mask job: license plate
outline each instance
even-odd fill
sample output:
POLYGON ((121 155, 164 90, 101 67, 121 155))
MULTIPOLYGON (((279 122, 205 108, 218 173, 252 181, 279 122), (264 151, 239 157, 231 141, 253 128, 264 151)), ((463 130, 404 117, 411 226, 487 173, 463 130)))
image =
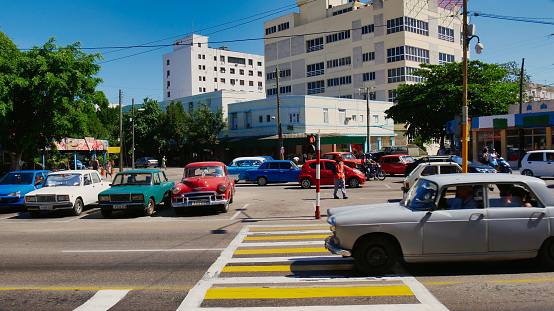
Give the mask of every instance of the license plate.
POLYGON ((40 205, 39 210, 53 210, 53 206, 45 205, 46 206, 41 206, 40 205))
POLYGON ((202 205, 209 204, 209 201, 192 201, 191 204, 194 205, 202 205))
POLYGON ((113 209, 127 209, 127 205, 115 205, 114 204, 113 209))

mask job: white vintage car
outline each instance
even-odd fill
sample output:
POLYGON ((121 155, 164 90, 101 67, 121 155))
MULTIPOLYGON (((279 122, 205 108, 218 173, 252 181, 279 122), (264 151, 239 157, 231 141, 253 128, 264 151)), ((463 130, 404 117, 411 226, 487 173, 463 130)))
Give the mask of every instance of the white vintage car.
POLYGON ((554 195, 542 180, 533 177, 505 174, 489 174, 471 173, 428 176, 420 178, 400 203, 377 204, 332 208, 328 210, 328 219, 333 235, 326 239, 326 248, 334 254, 354 257, 357 267, 363 272, 370 275, 382 275, 390 272, 397 259, 402 258, 407 262, 506 260, 524 259, 537 257, 549 267, 554 267, 554 195))
POLYGON ((94 170, 81 170, 77 171, 74 170, 70 171, 62 171, 53 173, 48 175, 42 188, 31 192, 25 195, 25 207, 32 217, 38 217, 42 211, 62 209, 67 209, 71 210, 73 215, 80 215, 86 205, 97 202, 99 193, 109 188, 111 183, 102 181, 98 172, 94 170))

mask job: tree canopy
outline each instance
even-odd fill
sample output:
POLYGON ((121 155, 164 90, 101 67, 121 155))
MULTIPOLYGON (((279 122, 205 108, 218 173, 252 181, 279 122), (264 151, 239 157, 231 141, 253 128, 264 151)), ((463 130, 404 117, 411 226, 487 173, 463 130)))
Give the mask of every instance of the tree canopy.
POLYGON ((101 54, 87 54, 81 51, 79 41, 65 47, 57 46, 53 37, 41 47, 34 46, 30 51, 21 52, 5 34, 0 32, 1 55, 0 60, 0 119, 0 144, 4 150, 12 151, 12 169, 18 169, 21 156, 25 150, 42 149, 51 144, 53 140, 65 137, 84 137, 91 133, 89 117, 96 114, 94 104, 107 107, 107 100, 102 92, 98 92, 94 89, 102 80, 94 76, 101 70, 96 61, 101 58, 101 54))
MULTIPOLYGON (((463 62, 440 65, 420 64, 421 69, 412 73, 425 78, 424 83, 399 85, 397 92, 397 104, 385 111, 387 118, 393 118, 395 122, 406 123, 407 135, 413 137, 421 136, 423 141, 443 138, 446 133, 446 123, 462 113, 463 94, 463 62)), ((470 117, 502 114, 507 113, 508 106, 517 102, 519 88, 516 84, 504 82, 509 71, 496 64, 488 64, 475 60, 468 63, 468 98, 467 102, 470 117)))

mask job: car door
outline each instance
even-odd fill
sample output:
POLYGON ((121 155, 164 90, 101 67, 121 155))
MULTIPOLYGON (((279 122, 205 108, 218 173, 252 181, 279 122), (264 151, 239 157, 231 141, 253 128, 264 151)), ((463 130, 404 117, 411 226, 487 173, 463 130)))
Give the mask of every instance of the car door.
POLYGON ((293 182, 298 180, 299 171, 296 168, 295 170, 293 164, 290 162, 281 162, 280 165, 280 169, 279 178, 280 182, 293 182))
POLYGON ((514 187, 520 187, 529 193, 529 189, 523 184, 507 184, 490 184, 487 188, 487 214, 489 245, 489 251, 493 252, 510 251, 535 251, 539 249, 543 242, 549 235, 549 219, 546 208, 540 202, 535 201, 537 206, 523 207, 521 202, 514 196, 510 194, 514 187))
POLYGON ((382 169, 388 174, 394 174, 394 172, 392 170, 391 161, 391 157, 382 157, 380 160, 380 164, 382 169))
POLYGON ((543 170, 543 165, 545 161, 544 156, 544 152, 533 152, 535 153, 530 153, 525 161, 525 163, 522 163, 525 169, 530 169, 533 173, 533 175, 542 176, 543 174, 544 168, 543 170))
MULTIPOLYGON (((83 188, 81 193, 80 194, 83 199, 85 205, 87 205, 93 203, 97 201, 97 196, 100 191, 97 192, 90 173, 86 173, 82 175, 83 181, 83 188)), ((98 189, 100 189, 99 186, 98 184, 98 189)))
POLYGON ((554 176, 554 152, 545 152, 545 156, 544 173, 542 173, 546 176, 554 176))
POLYGON ((423 254, 453 254, 484 253, 488 251, 487 234, 486 209, 483 206, 483 185, 474 185, 472 188, 473 198, 479 203, 478 208, 469 208, 463 209, 455 208, 455 202, 462 201, 457 195, 457 186, 446 187, 441 190, 441 200, 439 203, 439 209, 426 214, 422 217, 423 233, 423 254), (441 201, 446 203, 441 207, 441 201))
POLYGON ((279 182, 281 181, 280 176, 282 171, 281 166, 282 162, 272 162, 268 163, 267 168, 263 170, 262 175, 266 176, 268 181, 271 182, 279 182))
POLYGON ((329 161, 322 161, 321 166, 320 179, 321 185, 333 185, 334 183, 334 179, 333 170, 335 166, 335 161, 331 161, 327 160, 329 161))
POLYGON ((160 172, 157 172, 153 174, 153 179, 154 183, 152 187, 153 190, 153 194, 155 198, 155 202, 158 203, 162 202, 163 198, 164 198, 165 192, 164 188, 163 188, 159 173, 160 172))

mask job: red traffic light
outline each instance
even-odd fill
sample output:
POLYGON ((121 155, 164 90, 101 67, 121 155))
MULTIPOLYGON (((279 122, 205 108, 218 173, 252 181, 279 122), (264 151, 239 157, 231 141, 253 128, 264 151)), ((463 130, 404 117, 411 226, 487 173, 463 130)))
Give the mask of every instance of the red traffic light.
POLYGON ((314 135, 309 135, 308 138, 308 144, 310 144, 311 145, 316 143, 316 139, 314 135))

